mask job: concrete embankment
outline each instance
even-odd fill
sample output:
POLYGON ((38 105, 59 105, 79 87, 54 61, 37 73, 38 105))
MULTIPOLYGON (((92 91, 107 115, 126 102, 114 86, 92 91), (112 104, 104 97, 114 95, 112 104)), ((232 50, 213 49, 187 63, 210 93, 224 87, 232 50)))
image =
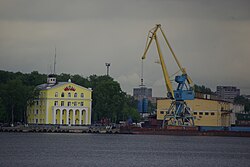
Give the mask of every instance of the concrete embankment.
POLYGON ((202 131, 200 127, 169 126, 165 128, 151 128, 127 127, 123 127, 101 126, 66 126, 44 125, 30 125, 28 126, 5 127, 0 127, 0 132, 24 132, 29 133, 27 132, 40 133, 91 133, 114 134, 128 134, 155 135, 164 135, 187 136, 224 136, 245 137, 250 137, 250 132, 242 131, 232 131, 212 130, 202 131))
POLYGON ((27 126, 19 125, 21 126, 9 127, 2 127, 0 128, 0 132, 31 132, 50 133, 120 133, 120 129, 119 128, 115 128, 108 126, 68 126, 64 126, 46 125, 31 125, 27 126))

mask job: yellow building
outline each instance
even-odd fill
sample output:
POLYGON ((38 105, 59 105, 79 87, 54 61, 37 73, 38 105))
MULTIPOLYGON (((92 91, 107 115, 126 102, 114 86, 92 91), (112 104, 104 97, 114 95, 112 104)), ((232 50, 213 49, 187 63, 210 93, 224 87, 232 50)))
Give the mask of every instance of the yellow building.
MULTIPOLYGON (((194 122, 196 126, 230 126, 231 124, 231 118, 230 116, 232 109, 231 110, 232 103, 228 102, 215 100, 207 99, 200 99, 196 98, 195 100, 186 100, 187 104, 191 109, 191 113, 194 117, 194 122)), ((170 99, 163 99, 161 100, 157 100, 157 120, 163 120, 166 113, 169 107, 170 107, 171 101, 170 99)))
POLYGON ((50 124, 71 125, 91 125, 91 118, 92 90, 83 87, 73 83, 69 80, 68 82, 56 82, 56 77, 52 74, 48 75, 47 84, 38 85, 37 87, 39 90, 39 98, 35 100, 33 105, 27 107, 27 120, 29 124, 50 124))

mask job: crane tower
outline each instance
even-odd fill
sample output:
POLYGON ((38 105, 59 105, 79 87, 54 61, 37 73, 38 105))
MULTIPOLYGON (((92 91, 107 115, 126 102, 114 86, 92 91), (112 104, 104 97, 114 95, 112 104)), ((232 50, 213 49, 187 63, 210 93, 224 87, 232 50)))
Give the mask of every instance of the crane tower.
POLYGON ((168 108, 162 124, 162 128, 166 125, 188 125, 193 126, 194 124, 194 119, 192 115, 191 116, 191 111, 190 107, 187 106, 186 100, 193 100, 194 98, 193 83, 191 79, 187 74, 186 70, 181 65, 167 39, 165 34, 162 29, 160 24, 157 24, 156 26, 149 31, 147 39, 146 45, 142 59, 143 61, 146 57, 146 55, 151 45, 153 40, 155 41, 162 69, 166 87, 167 89, 167 97, 169 97, 172 101, 170 107, 168 108), (160 30, 165 42, 178 66, 181 73, 180 75, 176 75, 175 77, 175 81, 178 85, 176 89, 174 90, 167 70, 161 50, 159 42, 157 32, 160 30))

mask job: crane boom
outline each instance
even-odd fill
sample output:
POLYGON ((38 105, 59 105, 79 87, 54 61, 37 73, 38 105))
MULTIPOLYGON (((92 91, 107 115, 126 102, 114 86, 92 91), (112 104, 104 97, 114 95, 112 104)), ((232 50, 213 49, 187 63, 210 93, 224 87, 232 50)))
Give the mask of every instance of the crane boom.
POLYGON ((168 73, 160 47, 157 35, 157 30, 158 32, 159 28, 162 35, 163 36, 167 46, 170 50, 170 51, 174 58, 179 68, 183 75, 186 75, 188 85, 192 88, 193 86, 193 82, 189 76, 187 74, 185 68, 182 67, 179 60, 177 58, 168 40, 167 39, 165 34, 163 30, 162 29, 160 24, 157 24, 154 28, 149 31, 148 37, 151 40, 147 41, 143 56, 142 55, 142 59, 143 61, 146 57, 146 55, 151 45, 153 40, 155 40, 159 57, 162 69, 165 82, 166 87, 168 92, 167 94, 170 98, 174 98, 174 91, 170 80, 169 73, 168 73), (150 35, 151 33, 151 37, 150 35))
POLYGON ((146 55, 151 44, 153 40, 154 39, 156 43, 158 53, 162 69, 164 78, 165 80, 166 87, 168 92, 167 94, 172 98, 174 97, 174 92, 170 79, 165 63, 164 59, 162 55, 162 54, 158 40, 157 35, 156 33, 159 27, 160 26, 156 26, 156 27, 153 32, 148 43, 147 45, 146 43, 146 47, 144 53, 142 57, 142 59, 145 59, 146 57, 146 55))
MULTIPOLYGON (((183 74, 187 74, 185 69, 185 68, 182 67, 173 50, 170 44, 167 39, 165 34, 161 27, 161 25, 159 25, 159 28, 163 36, 165 41, 173 56, 179 68, 182 72, 183 74)), ((188 84, 192 86, 193 88, 193 82, 189 76, 187 75, 187 80, 188 84)))

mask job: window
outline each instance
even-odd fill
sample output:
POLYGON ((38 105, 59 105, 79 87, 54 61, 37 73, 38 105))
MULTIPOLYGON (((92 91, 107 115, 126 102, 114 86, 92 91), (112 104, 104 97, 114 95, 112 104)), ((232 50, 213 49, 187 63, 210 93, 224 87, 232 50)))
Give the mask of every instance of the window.
POLYGON ((81 106, 84 106, 84 102, 81 102, 81 106))
POLYGON ((39 101, 36 101, 36 105, 39 105, 39 101))
POLYGON ((194 112, 193 115, 197 115, 197 112, 194 112))
POLYGON ((77 93, 74 93, 74 97, 77 97, 77 93))
POLYGON ((61 106, 64 106, 64 101, 61 101, 61 106))
POLYGON ((62 114, 63 116, 65 114, 63 109, 62 114))
POLYGON ((76 110, 75 115, 78 115, 78 111, 77 112, 76 110))
POLYGON ((203 115, 203 112, 199 112, 199 115, 203 115))
POLYGON ((205 115, 209 115, 209 113, 207 112, 205 112, 205 115))
POLYGON ((61 97, 64 97, 64 92, 62 92, 61 95, 61 97))
POLYGON ((64 120, 62 120, 62 124, 64 124, 64 120))
POLYGON ((81 94, 81 98, 84 98, 84 94, 82 92, 81 94))
POLYGON ((58 97, 58 92, 55 92, 55 97, 58 97))
POLYGON ((39 110, 38 112, 38 108, 36 111, 36 114, 38 114, 39 110))
POLYGON ((211 115, 215 115, 214 111, 213 113, 212 111, 211 115))
POLYGON ((69 97, 71 97, 71 93, 69 91, 68 96, 69 97))
POLYGON ((77 106, 77 102, 72 103, 75 105, 73 106, 77 106))
POLYGON ((38 123, 38 119, 36 119, 36 123, 38 123))
POLYGON ((164 111, 160 111, 160 114, 164 114, 164 111))
POLYGON ((71 106, 71 102, 68 102, 68 106, 71 106))
POLYGON ((58 101, 55 101, 54 104, 54 106, 58 106, 58 101))

